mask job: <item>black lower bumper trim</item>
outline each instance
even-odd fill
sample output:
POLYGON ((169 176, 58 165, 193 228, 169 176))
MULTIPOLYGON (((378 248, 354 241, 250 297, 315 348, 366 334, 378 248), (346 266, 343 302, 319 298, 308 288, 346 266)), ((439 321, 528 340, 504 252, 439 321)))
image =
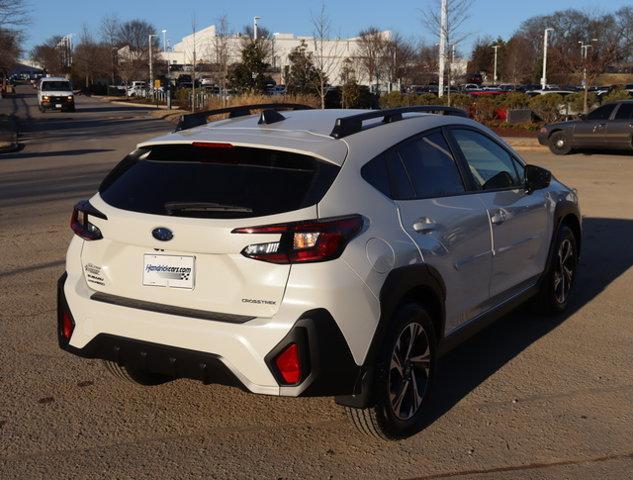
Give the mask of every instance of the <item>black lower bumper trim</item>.
POLYGON ((97 358, 112 361, 122 365, 148 372, 161 374, 175 378, 187 378, 199 380, 206 384, 219 384, 232 386, 247 390, 243 383, 224 365, 218 355, 127 338, 108 334, 99 334, 82 349, 78 349, 69 345, 62 348, 77 355, 88 358, 97 358))

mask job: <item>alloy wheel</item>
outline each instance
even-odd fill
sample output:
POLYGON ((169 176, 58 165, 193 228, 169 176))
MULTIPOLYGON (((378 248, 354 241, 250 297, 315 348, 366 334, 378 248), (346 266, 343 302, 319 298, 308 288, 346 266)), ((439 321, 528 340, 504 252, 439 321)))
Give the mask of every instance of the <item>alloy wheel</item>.
POLYGON ((565 238, 561 243, 558 249, 556 266, 554 272, 554 293, 556 301, 560 304, 564 304, 568 297, 572 284, 575 266, 575 257, 573 244, 569 238, 565 238))
POLYGON ((404 327, 395 343, 390 361, 389 372, 389 397, 394 415, 399 419, 405 421, 411 419, 418 411, 426 393, 430 377, 431 361, 431 351, 427 332, 421 324, 416 322, 411 322, 404 327))

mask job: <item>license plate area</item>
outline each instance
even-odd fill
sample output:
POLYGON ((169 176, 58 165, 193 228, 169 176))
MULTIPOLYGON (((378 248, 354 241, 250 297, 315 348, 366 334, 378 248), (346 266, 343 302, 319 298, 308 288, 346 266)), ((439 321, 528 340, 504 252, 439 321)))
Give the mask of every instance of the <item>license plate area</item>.
POLYGON ((152 286, 187 289, 193 289, 195 285, 195 256, 168 255, 164 254, 144 254, 143 277, 143 286, 152 286))
POLYGON ((62 104, 55 104, 55 108, 62 108, 62 104))

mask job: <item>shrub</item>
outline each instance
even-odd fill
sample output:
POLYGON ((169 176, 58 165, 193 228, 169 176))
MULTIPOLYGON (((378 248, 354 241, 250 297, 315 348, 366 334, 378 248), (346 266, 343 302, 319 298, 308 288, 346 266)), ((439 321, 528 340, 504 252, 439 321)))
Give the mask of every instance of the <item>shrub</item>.
POLYGON ((468 112, 469 112, 474 103, 474 99, 469 95, 461 93, 458 93, 451 96, 451 105, 457 108, 460 108, 468 112))
POLYGON ((490 97, 479 97, 473 107, 472 112, 475 119, 480 122, 488 122, 494 119, 496 114, 497 105, 494 99, 490 97))
POLYGON ((504 95, 500 95, 498 105, 503 108, 510 109, 520 109, 529 107, 530 97, 523 93, 517 92, 512 92, 504 95))
POLYGON ((441 98, 436 95, 432 93, 424 93, 419 95, 415 95, 415 101, 412 105, 446 105, 446 96, 441 98))
MULTIPOLYGON (((563 99, 563 103, 567 106, 568 104, 570 114, 582 113, 584 108, 584 92, 577 92, 566 96, 563 99)), ((598 97, 593 93, 588 93, 587 101, 589 110, 593 109, 593 108, 598 102, 598 97)))
POLYGON ((621 89, 616 89, 603 96, 602 103, 614 102, 622 100, 631 100, 631 95, 628 91, 621 89))
POLYGON ((550 94, 538 95, 530 99, 529 106, 544 122, 551 123, 558 119, 560 115, 560 110, 564 103, 563 97, 559 94, 549 93, 550 94))

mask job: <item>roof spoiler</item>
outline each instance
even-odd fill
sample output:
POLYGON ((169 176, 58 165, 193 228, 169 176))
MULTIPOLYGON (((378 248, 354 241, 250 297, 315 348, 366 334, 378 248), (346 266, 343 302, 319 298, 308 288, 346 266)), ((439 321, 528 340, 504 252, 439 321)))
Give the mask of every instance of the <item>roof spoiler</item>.
MULTIPOLYGON (((197 112, 181 116, 174 132, 185 130, 199 126, 204 125, 208 123, 208 117, 220 114, 229 114, 229 118, 234 118, 251 115, 253 111, 258 110, 270 111, 289 110, 303 110, 312 109, 312 107, 303 104, 289 103, 270 103, 266 104, 257 104, 236 106, 197 112)), ((271 122, 261 122, 261 118, 259 123, 273 123, 271 122)))
POLYGON ((340 139, 361 131, 364 121, 381 117, 384 124, 402 120, 404 113, 432 113, 457 116, 468 118, 468 113, 461 109, 453 107, 434 105, 426 105, 424 106, 414 106, 372 111, 346 117, 341 117, 336 120, 335 125, 330 135, 334 138, 340 139))

